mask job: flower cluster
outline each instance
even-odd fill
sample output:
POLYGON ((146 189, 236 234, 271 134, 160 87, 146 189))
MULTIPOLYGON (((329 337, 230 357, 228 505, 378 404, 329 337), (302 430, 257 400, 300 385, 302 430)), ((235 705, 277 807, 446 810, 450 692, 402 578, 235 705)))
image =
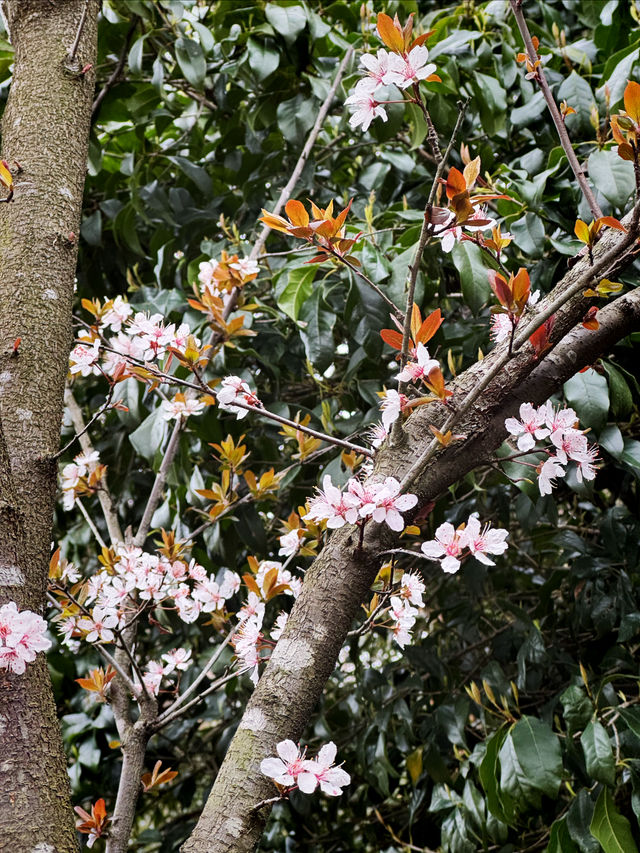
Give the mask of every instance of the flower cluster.
MULTIPOLYGON (((83 611, 77 604, 67 603, 58 620, 64 643, 75 647, 77 639, 81 638, 90 643, 111 643, 115 641, 116 633, 144 607, 174 607, 179 618, 186 623, 194 622, 200 614, 224 611, 226 602, 240 589, 240 578, 235 572, 225 571, 220 583, 201 566, 192 560, 189 564, 179 559, 170 559, 162 554, 150 554, 134 546, 119 545, 113 550, 104 551, 101 560, 103 567, 84 582, 82 593, 77 592, 75 598, 83 602, 83 611)), ((64 598, 64 591, 54 587, 64 598)))
POLYGON ((412 494, 400 495, 400 484, 394 477, 387 477, 382 483, 364 482, 352 477, 348 482, 346 492, 342 491, 332 484, 330 475, 326 475, 323 480, 323 487, 310 502, 308 512, 303 518, 319 521, 325 520, 328 529, 335 529, 347 524, 364 524, 369 518, 378 523, 385 523, 393 530, 398 532, 404 530, 404 522, 400 513, 413 508, 417 502, 417 496, 412 494))
POLYGON ((131 361, 152 364, 160 361, 174 350, 184 352, 190 343, 200 346, 199 341, 192 336, 189 326, 183 322, 179 327, 172 323, 166 324, 162 314, 134 313, 132 307, 120 297, 107 303, 108 309, 88 303, 96 317, 97 325, 79 335, 81 342, 74 347, 70 356, 70 373, 84 376, 105 374, 113 379, 121 379, 127 375, 131 361), (115 333, 109 337, 105 334, 109 329, 115 333))
POLYGON ((150 695, 158 696, 160 686, 163 678, 177 672, 185 671, 192 664, 191 655, 191 651, 183 648, 175 648, 161 656, 164 662, 151 660, 145 665, 145 670, 142 674, 142 681, 145 688, 150 695))
POLYGON ((411 630, 415 624, 418 608, 424 606, 423 596, 425 589, 425 585, 415 573, 403 573, 398 594, 391 597, 388 614, 392 621, 394 638, 398 645, 402 648, 411 641, 411 630))
POLYGON ((337 749, 333 741, 325 744, 314 759, 306 759, 306 750, 302 751, 293 741, 287 739, 277 744, 276 749, 278 756, 263 759, 260 766, 261 772, 275 781, 278 785, 290 790, 297 787, 302 793, 312 794, 319 785, 322 792, 330 796, 339 796, 342 792, 342 788, 350 783, 351 779, 348 773, 339 766, 334 766, 337 749))
POLYGON ((188 395, 179 392, 170 400, 163 400, 161 405, 162 415, 165 420, 177 420, 181 418, 185 419, 191 415, 199 415, 207 405, 204 401, 188 395))
POLYGON ((34 661, 39 651, 45 651, 50 648, 51 642, 45 635, 47 626, 45 620, 37 614, 27 609, 19 611, 15 602, 10 602, 0 607, 0 669, 6 669, 16 674, 23 674, 26 668, 26 664, 34 661))
POLYGON ((349 122, 352 128, 362 125, 362 130, 366 132, 374 118, 380 117, 386 122, 388 117, 382 101, 381 87, 393 85, 403 90, 423 80, 430 81, 441 81, 435 73, 436 66, 432 63, 428 63, 428 51, 423 43, 426 39, 427 35, 412 39, 413 19, 411 15, 403 29, 400 25, 397 16, 393 19, 381 12, 377 20, 378 35, 390 50, 379 49, 376 55, 366 53, 361 59, 361 65, 366 75, 357 82, 353 93, 345 100, 345 104, 355 108, 349 122))
POLYGON ((74 457, 74 461, 66 465, 62 470, 62 479, 61 486, 63 494, 63 506, 66 511, 72 509, 78 497, 94 495, 106 470, 106 466, 100 464, 97 450, 90 453, 82 452, 74 457))
POLYGON ((523 403, 519 409, 520 420, 512 417, 505 420, 505 426, 510 435, 517 439, 518 450, 524 453, 535 450, 544 450, 547 454, 547 458, 537 466, 538 482, 541 495, 551 494, 554 485, 554 479, 565 477, 567 464, 571 461, 576 463, 576 476, 579 482, 595 479, 598 450, 596 445, 589 446, 585 433, 578 428, 578 419, 575 411, 567 407, 556 409, 550 400, 536 409, 531 403, 523 403), (537 447, 537 443, 547 438, 551 445, 544 448, 537 447))
POLYGON ((212 258, 199 264, 198 280, 200 284, 199 291, 200 296, 210 295, 218 298, 228 293, 235 287, 240 287, 252 280, 258 275, 259 267, 257 262, 249 258, 240 258, 236 255, 229 256, 223 250, 220 261, 212 258))
POLYGON ((455 528, 448 521, 436 528, 435 539, 423 543, 421 549, 424 556, 431 560, 439 560, 443 571, 455 574, 459 569, 463 558, 470 555, 487 566, 496 564, 487 555, 501 555, 509 548, 506 539, 509 534, 506 530, 493 528, 488 524, 482 526, 475 512, 469 517, 468 521, 455 528))

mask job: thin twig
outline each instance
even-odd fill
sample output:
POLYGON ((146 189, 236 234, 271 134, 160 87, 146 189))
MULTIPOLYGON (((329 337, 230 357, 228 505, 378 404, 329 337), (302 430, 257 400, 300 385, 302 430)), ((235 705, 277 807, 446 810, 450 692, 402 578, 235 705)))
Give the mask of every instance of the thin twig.
MULTIPOLYGON (((538 64, 535 68, 534 76, 539 85, 550 112, 562 146, 579 185, 595 219, 601 218, 603 214, 588 183, 577 159, 564 122, 545 76, 542 66, 538 64)), ((521 0, 510 0, 510 5, 532 66, 538 61, 538 55, 533 43, 532 38, 524 17, 521 6, 521 0)))
POLYGON ((159 503, 169 470, 175 458, 183 425, 183 419, 179 418, 176 422, 164 454, 163 460, 157 474, 150 494, 137 532, 132 543, 138 547, 142 547, 145 541, 151 525, 152 517, 159 503))
POLYGON ((334 250, 331 246, 323 244, 321 248, 340 262, 347 267, 356 275, 360 278, 383 299, 400 319, 403 315, 401 309, 360 269, 353 264, 347 259, 334 250))
POLYGON ((68 57, 69 63, 74 63, 79 45, 79 44, 86 21, 90 0, 85 0, 85 4, 82 12, 74 42, 69 52, 68 57))
POLYGON ((158 725, 163 724, 166 718, 174 714, 177 710, 197 689, 219 658, 225 648, 231 640, 239 627, 239 625, 229 631, 223 642, 219 645, 210 657, 205 666, 197 677, 187 689, 179 696, 175 700, 159 717, 157 721, 158 725))
MULTIPOLYGON (((230 681, 240 676, 245 671, 232 671, 218 679, 199 695, 190 700, 187 704, 180 708, 170 716, 163 719, 162 727, 168 724, 204 699, 208 695, 223 686, 230 681)), ((154 726, 155 729, 161 726, 154 726)))
POLYGON ((112 87, 118 80, 123 70, 128 53, 131 40, 138 24, 138 16, 133 16, 130 26, 126 34, 121 52, 115 67, 113 71, 96 97, 92 106, 92 119, 96 115, 102 102, 112 87))
POLYGON ((74 436, 65 444, 61 450, 52 457, 54 460, 57 459, 65 453, 81 436, 85 434, 96 420, 106 411, 111 407, 114 389, 115 386, 111 386, 107 395, 106 401, 91 418, 88 423, 79 430, 75 432, 74 436))
POLYGON ((95 525, 88 513, 81 500, 77 498, 76 504, 90 529, 101 548, 106 549, 106 545, 95 525))
MULTIPOLYGON (((124 538, 120 526, 116 510, 108 487, 106 475, 104 473, 97 494, 105 520, 110 540, 112 545, 123 542, 124 538)), ((90 424, 85 427, 82 412, 70 388, 66 387, 64 401, 71 418, 71 420, 84 453, 90 454, 94 452, 94 448, 87 431, 90 424)))

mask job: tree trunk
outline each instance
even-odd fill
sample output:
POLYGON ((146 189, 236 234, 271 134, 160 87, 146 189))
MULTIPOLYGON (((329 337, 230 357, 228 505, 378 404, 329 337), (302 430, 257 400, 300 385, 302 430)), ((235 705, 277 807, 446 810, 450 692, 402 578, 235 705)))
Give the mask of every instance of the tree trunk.
MULTIPOLYGON (((44 608, 57 470, 54 454, 58 451, 65 379, 72 337, 71 314, 79 228, 86 168, 96 49, 98 0, 5 0, 0 4, 15 52, 14 75, 2 124, 2 155, 15 173, 14 201, 0 205, 0 605, 10 600, 42 614, 44 608), (79 34, 75 58, 69 57, 79 34), (12 346, 18 337, 22 339, 15 353, 12 346)), ((3 851, 77 851, 65 758, 45 658, 40 654, 24 675, 0 674, 0 845, 3 851)))
MULTIPOLYGON (((220 770, 196 828, 183 847, 183 853, 245 853, 254 849, 264 828, 271 807, 254 808, 259 803, 277 794, 271 780, 259 772, 261 759, 274 754, 276 744, 287 737, 298 741, 330 674, 352 622, 384 559, 380 552, 398 543, 397 537, 381 525, 368 526, 362 551, 358 551, 354 527, 345 527, 333 533, 309 571, 285 629, 252 696, 220 770)), ((556 348, 540 362, 527 342, 491 381, 453 429, 467 438, 440 451, 408 490, 419 494, 417 512, 489 457, 505 438, 504 418, 515 415, 521 402, 542 403, 583 366, 590 363, 633 329, 640 329, 640 294, 633 292, 599 311, 600 330, 588 331, 578 325, 589 304, 581 295, 597 271, 600 278, 620 264, 634 238, 611 232, 602 239, 594 262, 603 268, 590 268, 586 260, 575 265, 540 307, 540 312, 563 292, 577 293, 556 313, 552 341, 556 348)), ((441 426, 447 413, 440 403, 421 407, 405 422, 405 442, 397 448, 383 447, 376 458, 375 474, 402 479, 433 438, 428 425, 441 426)), ((474 392, 506 351, 506 343, 460 376, 454 385, 455 399, 462 406, 467 395, 474 392)))

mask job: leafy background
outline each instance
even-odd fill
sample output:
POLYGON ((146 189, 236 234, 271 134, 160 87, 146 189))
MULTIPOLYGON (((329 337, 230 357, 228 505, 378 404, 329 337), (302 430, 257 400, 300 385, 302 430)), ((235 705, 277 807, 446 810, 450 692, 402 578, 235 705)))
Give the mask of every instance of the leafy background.
MULTIPOLYGON (((439 502, 422 528, 426 539, 444 519, 459 523, 473 510, 511 530, 510 549, 494 569, 471 561, 453 578, 424 563, 428 605, 415 642, 401 653, 383 630, 350 639, 305 736, 311 747, 332 738, 353 782, 338 801, 297 795, 275 809, 260 849, 267 851, 564 851, 635 851, 640 840, 639 547, 638 335, 631 335, 604 360, 566 383, 565 398, 601 445, 604 465, 592 486, 570 480, 544 499, 519 468, 476 470, 439 502)), ((114 2, 105 2, 100 23, 99 90, 121 62, 122 70, 97 107, 93 122, 78 272, 78 299, 126 294, 137 307, 183 319, 204 338, 203 317, 186 304, 200 261, 228 250, 248 255, 262 206, 271 210, 299 154, 347 47, 378 49, 372 25, 380 8, 358 2, 114 2)), ((427 85, 428 106, 444 142, 456 121, 458 99, 471 98, 460 138, 481 161, 486 180, 511 195, 494 206, 514 240, 507 254, 511 270, 526 264, 535 287, 547 292, 580 246, 572 235, 575 218, 589 219, 539 93, 518 64, 519 37, 505 1, 451 3, 402 1, 383 8, 434 32, 427 45, 443 82, 427 85)), ((309 415, 313 425, 347 436, 377 418, 377 391, 391 380, 393 355, 378 333, 390 323, 384 303, 344 271, 304 266, 305 254, 275 233, 242 309, 255 337, 237 339, 216 354, 211 375, 240 374, 255 384, 268 407, 290 417, 309 415)), ((388 123, 375 122, 367 135, 350 129, 342 102, 359 74, 353 61, 294 195, 343 206, 354 196, 351 231, 365 233, 357 251, 367 275, 399 303, 434 169, 422 116, 411 107, 390 106, 388 123)), ((566 124, 605 214, 620 215, 631 201, 633 176, 611 148, 606 114, 620 107, 624 86, 640 67, 640 13, 634 0, 528 2, 524 5, 556 97, 575 107, 566 124)), ((279 521, 304 502, 325 470, 343 482, 351 473, 333 450, 307 463, 295 458, 299 447, 272 425, 211 411, 189 423, 155 523, 188 538, 208 507, 195 491, 221 479, 210 443, 245 434, 254 473, 290 466, 279 492, 245 505, 195 539, 192 555, 209 570, 245 568, 248 556, 276 557, 279 521)), ((174 783, 142 797, 132 850, 176 850, 193 825, 249 695, 249 681, 240 678, 152 741, 148 767, 158 759, 180 771, 174 783)), ((427 248, 417 294, 423 314, 440 306, 446 319, 433 342, 450 373, 462 370, 487 350, 490 295, 482 251, 463 242, 447 257, 437 244, 427 248)), ((56 650, 50 658, 76 803, 115 797, 120 763, 109 706, 93 704, 73 681, 97 662, 87 650, 74 657, 56 650)), ((129 412, 111 412, 93 432, 125 525, 138 523, 161 455, 167 428, 157 414, 158 399, 132 378, 117 389, 129 412)), ((64 554, 82 566, 96 565, 97 552, 82 517, 60 511, 56 522, 64 554)), ((174 625, 170 645, 189 644, 203 658, 217 628, 174 625)), ((88 411, 105 401, 104 381, 76 381, 74 392, 88 411)), ((1 94, 6 97, 13 53, 0 43, 1 94)), ((629 287, 638 284, 635 262, 621 278, 629 287)))

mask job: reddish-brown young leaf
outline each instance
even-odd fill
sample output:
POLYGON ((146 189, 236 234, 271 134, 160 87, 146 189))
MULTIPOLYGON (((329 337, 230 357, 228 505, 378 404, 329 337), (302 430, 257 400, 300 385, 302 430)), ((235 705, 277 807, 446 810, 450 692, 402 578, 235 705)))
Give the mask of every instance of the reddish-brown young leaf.
POLYGON ((414 336, 415 342, 425 344, 435 335, 444 320, 441 315, 441 310, 438 308, 433 311, 424 321, 414 336))
POLYGON ((402 344, 402 333, 389 329, 382 329, 380 334, 384 342, 396 350, 401 350, 402 344))
POLYGON ((636 125, 640 123, 640 84, 633 81, 629 81, 625 89, 624 96, 624 104, 626 112, 636 125))
POLYGON ((404 40, 402 32, 400 28, 396 28, 392 19, 387 14, 380 12, 377 17, 377 28, 381 39, 386 46, 395 53, 402 53, 404 49, 404 40))

